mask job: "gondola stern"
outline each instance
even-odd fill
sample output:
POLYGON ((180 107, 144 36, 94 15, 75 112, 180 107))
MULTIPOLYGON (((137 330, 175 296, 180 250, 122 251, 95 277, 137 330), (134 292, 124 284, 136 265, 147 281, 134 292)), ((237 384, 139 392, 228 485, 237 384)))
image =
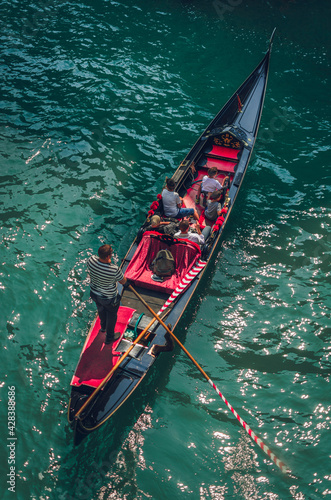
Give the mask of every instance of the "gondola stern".
POLYGON ((75 447, 79 445, 85 439, 89 433, 83 432, 82 432, 80 423, 79 419, 74 419, 74 420, 71 427, 72 427, 73 433, 73 443, 75 447))

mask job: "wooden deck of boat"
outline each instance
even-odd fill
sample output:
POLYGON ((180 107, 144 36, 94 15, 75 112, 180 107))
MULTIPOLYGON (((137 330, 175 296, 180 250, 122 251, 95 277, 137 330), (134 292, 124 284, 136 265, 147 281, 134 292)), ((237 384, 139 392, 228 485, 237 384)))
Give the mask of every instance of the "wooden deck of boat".
MULTIPOLYGON (((168 298, 170 294, 158 292, 140 287, 135 286, 136 290, 139 294, 149 305, 157 313, 164 304, 168 298)), ((137 312, 146 314, 147 316, 151 316, 151 314, 148 310, 134 294, 128 289, 126 289, 123 294, 121 302, 123 306, 129 307, 136 310, 137 312)))

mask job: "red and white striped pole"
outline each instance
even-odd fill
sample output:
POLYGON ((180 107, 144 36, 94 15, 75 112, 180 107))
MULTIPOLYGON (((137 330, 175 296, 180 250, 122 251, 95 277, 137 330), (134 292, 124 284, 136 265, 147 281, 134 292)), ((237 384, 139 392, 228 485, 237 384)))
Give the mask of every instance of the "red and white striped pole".
POLYGON ((205 374, 208 382, 214 389, 234 415, 249 435, 256 443, 268 456, 281 470, 283 473, 287 473, 287 468, 284 463, 279 460, 266 444, 264 444, 262 440, 256 436, 256 434, 252 431, 248 425, 238 414, 226 399, 221 392, 209 377, 205 374))
POLYGON ((170 297, 166 301, 157 314, 159 315, 178 297, 188 286, 196 276, 200 273, 202 269, 206 266, 207 262, 199 260, 197 264, 193 266, 191 270, 187 273, 180 283, 172 293, 170 297))
POLYGON ((238 414, 226 399, 221 392, 194 358, 179 340, 172 331, 154 311, 131 285, 129 285, 130 290, 134 293, 151 313, 159 322, 177 343, 212 387, 221 398, 235 416, 240 423, 244 428, 249 435, 255 442, 268 456, 280 469, 283 473, 287 473, 287 469, 284 463, 279 460, 271 451, 268 446, 264 444, 260 438, 258 438, 248 425, 238 414))

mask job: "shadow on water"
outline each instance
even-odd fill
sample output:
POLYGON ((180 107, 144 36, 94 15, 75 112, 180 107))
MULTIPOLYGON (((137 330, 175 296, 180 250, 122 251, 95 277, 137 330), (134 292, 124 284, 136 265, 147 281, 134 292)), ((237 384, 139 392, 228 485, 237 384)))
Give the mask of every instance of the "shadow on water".
POLYGON ((53 480, 56 494, 55 498, 71 499, 82 498, 90 499, 97 490, 107 482, 108 488, 112 488, 115 480, 117 488, 120 481, 126 482, 133 477, 129 471, 135 468, 136 457, 132 441, 139 430, 139 422, 144 420, 144 416, 148 412, 147 403, 153 405, 157 391, 162 390, 168 381, 168 377, 160 378, 155 370, 147 375, 145 379, 128 401, 103 425, 91 434, 77 447, 73 447, 73 434, 67 423, 65 428, 67 449, 67 454, 62 459, 61 467, 53 480), (154 386, 154 392, 149 388, 154 386))
POLYGON ((134 393, 105 424, 91 434, 77 447, 73 447, 73 434, 67 423, 65 429, 65 438, 68 449, 67 455, 62 458, 61 466, 57 474, 53 479, 56 497, 68 500, 72 498, 90 499, 97 490, 107 482, 110 489, 115 487, 121 489, 133 480, 137 462, 137 447, 141 438, 141 432, 151 427, 150 416, 155 401, 159 393, 164 391, 169 381, 170 372, 174 365, 175 358, 179 351, 177 346, 173 352, 161 355, 157 363, 152 367, 134 393))

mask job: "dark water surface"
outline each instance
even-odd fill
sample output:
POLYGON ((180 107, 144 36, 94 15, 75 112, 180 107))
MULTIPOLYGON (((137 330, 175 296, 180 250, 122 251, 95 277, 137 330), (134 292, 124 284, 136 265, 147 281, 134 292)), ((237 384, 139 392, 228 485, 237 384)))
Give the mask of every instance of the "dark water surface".
POLYGON ((331 497, 330 432, 331 417, 330 380, 331 329, 330 314, 330 90, 329 86, 330 2, 303 1, 153 1, 1 1, 1 201, 1 380, 1 497, 23 500, 70 499, 241 499, 296 500, 321 499, 331 497), (236 410, 292 471, 286 477, 264 455, 180 350, 162 356, 133 396, 108 423, 75 449, 66 417, 70 381, 95 310, 90 302, 84 260, 104 242, 111 242, 119 259, 123 257, 166 175, 171 175, 206 125, 262 58, 273 27, 277 27, 264 110, 255 151, 213 267, 208 272, 177 333, 236 410), (8 440, 7 417, 8 387, 15 386, 17 441, 8 440), (10 446, 13 442, 16 492, 8 491, 10 446))

